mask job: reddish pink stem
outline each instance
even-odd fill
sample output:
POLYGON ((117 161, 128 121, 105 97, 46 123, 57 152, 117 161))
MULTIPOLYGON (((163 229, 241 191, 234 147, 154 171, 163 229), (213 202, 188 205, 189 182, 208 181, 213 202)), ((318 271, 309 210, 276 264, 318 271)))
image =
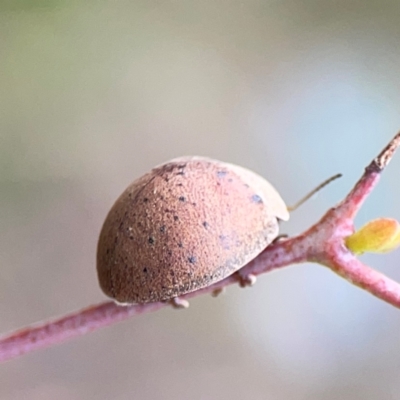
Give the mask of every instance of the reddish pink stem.
MULTIPOLYGON (((359 181, 342 203, 328 211, 319 222, 299 236, 277 242, 269 246, 256 258, 235 274, 209 287, 185 295, 181 299, 188 299, 201 294, 210 293, 235 283, 246 280, 250 275, 257 275, 292 264, 307 261, 317 262, 328 267, 351 282, 392 305, 400 308, 400 284, 361 263, 344 245, 344 239, 354 231, 353 222, 355 215, 379 180, 380 174, 389 162, 395 151, 400 145, 400 132, 367 168, 359 181)), ((112 302, 105 302, 82 310, 59 319, 17 331, 0 338, 0 363, 35 350, 50 346, 126 319, 132 316, 157 310, 168 305, 168 303, 151 303, 126 307, 117 306, 112 302)))
POLYGON ((6 361, 37 349, 47 347, 53 344, 60 343, 72 338, 83 335, 90 332, 128 318, 131 316, 158 310, 165 304, 159 303, 155 303, 130 307, 122 307, 118 306, 113 302, 105 302, 84 309, 56 320, 30 327, 24 328, 0 339, 0 362, 6 361))
MULTIPOLYGON (((53 321, 22 329, 0 339, 0 363, 32 351, 71 339, 112 324, 127 319, 132 316, 157 310, 170 305, 165 302, 150 303, 125 307, 116 305, 114 302, 110 301, 89 307, 53 321)), ((270 260, 267 264, 265 260, 265 255, 252 261, 246 268, 248 273, 257 275, 292 263, 296 261, 292 256, 290 243, 297 242, 295 238, 281 243, 268 252, 270 260)), ((189 299, 201 294, 212 293, 229 285, 237 283, 241 277, 235 274, 213 285, 185 295, 181 299, 189 299)))
POLYGON ((350 254, 348 250, 343 248, 343 246, 340 246, 332 250, 331 260, 327 261, 327 265, 335 272, 353 284, 369 292, 375 296, 400 309, 400 292, 399 283, 394 281, 383 274, 363 264, 355 257, 350 254))

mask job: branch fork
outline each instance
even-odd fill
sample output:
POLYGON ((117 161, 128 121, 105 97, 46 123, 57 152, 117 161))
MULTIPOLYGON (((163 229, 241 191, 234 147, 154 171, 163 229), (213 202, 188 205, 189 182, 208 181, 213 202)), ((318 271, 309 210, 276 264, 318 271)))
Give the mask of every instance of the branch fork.
MULTIPOLYGON (((255 276, 289 265, 306 262, 318 263, 327 267, 353 284, 394 306, 400 309, 400 284, 362 263, 346 246, 346 239, 355 232, 353 220, 365 200, 374 188, 379 180, 381 173, 390 161, 400 144, 400 133, 398 133, 375 159, 367 166, 363 175, 343 201, 331 209, 315 224, 303 233, 295 237, 279 240, 269 246, 258 256, 234 274, 210 286, 182 296, 171 305, 177 308, 186 308, 188 299, 207 293, 216 295, 229 285, 239 283, 243 286, 255 283, 255 276)), ((0 362, 4 362, 35 350, 57 344, 140 314, 158 310, 171 304, 167 302, 148 303, 124 307, 108 301, 59 318, 13 332, 0 338, 0 362)))

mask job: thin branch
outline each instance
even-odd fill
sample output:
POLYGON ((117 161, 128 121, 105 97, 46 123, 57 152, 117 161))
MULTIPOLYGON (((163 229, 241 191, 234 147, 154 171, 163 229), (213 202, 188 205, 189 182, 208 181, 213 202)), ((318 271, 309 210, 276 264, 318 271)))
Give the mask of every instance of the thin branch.
MULTIPOLYGON (((98 329, 124 320, 136 315, 159 310, 164 307, 171 306, 166 302, 160 302, 129 306, 120 306, 111 301, 92 306, 52 321, 47 321, 43 323, 16 331, 0 339, 0 363, 27 353, 80 336, 98 329)), ((246 266, 247 273, 257 275, 296 262, 295 254, 291 249, 291 244, 297 242, 296 237, 278 244, 273 248, 254 260, 246 266), (268 253, 269 262, 265 262, 265 254, 268 253)), ((186 300, 202 294, 212 293, 240 281, 240 276, 235 274, 210 286, 187 294, 180 298, 186 300)))
POLYGON ((354 219, 357 212, 358 212, 366 198, 367 198, 378 182, 380 177, 381 173, 391 160, 395 152, 400 145, 400 131, 370 164, 366 167, 365 172, 357 183, 341 204, 339 205, 341 218, 345 216, 350 219, 354 219))
POLYGON ((373 269, 365 265, 354 256, 349 254, 348 250, 341 245, 332 252, 332 258, 329 260, 328 265, 332 270, 353 284, 365 290, 384 301, 400 309, 400 296, 399 283, 389 278, 380 272, 373 269))
MULTIPOLYGON (((262 274, 292 264, 309 261, 325 265, 349 281, 394 306, 400 308, 400 284, 361 263, 344 245, 344 239, 354 231, 353 222, 355 216, 362 204, 379 180, 380 174, 392 158, 395 151, 400 145, 400 132, 393 139, 365 170, 364 174, 346 198, 337 206, 331 209, 314 225, 301 235, 285 240, 280 240, 269 246, 257 257, 236 273, 213 285, 185 295, 181 299, 186 300, 202 294, 214 293, 229 285, 248 280, 250 276, 262 274)), ((116 305, 112 302, 104 302, 49 322, 22 329, 0 338, 0 363, 32 351, 65 341, 140 314, 158 310, 169 305, 168 303, 150 303, 125 307, 116 305)))

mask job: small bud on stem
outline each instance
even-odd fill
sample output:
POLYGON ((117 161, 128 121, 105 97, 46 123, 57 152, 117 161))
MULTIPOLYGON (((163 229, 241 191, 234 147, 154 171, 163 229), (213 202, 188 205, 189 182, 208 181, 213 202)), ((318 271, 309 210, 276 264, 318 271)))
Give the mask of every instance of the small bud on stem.
POLYGON ((356 232, 347 238, 345 242, 348 249, 357 255, 362 254, 366 252, 381 253, 392 251, 400 245, 400 226, 399 222, 393 219, 384 218, 380 218, 369 222, 356 232))

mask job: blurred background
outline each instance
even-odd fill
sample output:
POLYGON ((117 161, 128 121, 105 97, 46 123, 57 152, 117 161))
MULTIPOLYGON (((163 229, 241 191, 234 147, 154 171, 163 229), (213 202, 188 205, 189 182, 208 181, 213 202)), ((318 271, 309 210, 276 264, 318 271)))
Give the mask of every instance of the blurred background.
MULTIPOLYGON (((155 165, 179 155, 204 155, 250 167, 270 180, 290 205, 331 174, 341 172, 345 175, 297 211, 281 230, 292 235, 305 229, 347 193, 367 165, 400 128, 400 2, 396 0, 346 1, 291 0, 273 1, 164 1, 0 0, 0 333, 106 300, 98 287, 95 269, 96 240, 103 220, 114 200, 131 181, 155 165)), ((179 312, 169 309, 138 317, 67 343, 28 355, 0 366, 0 399, 275 399, 398 399, 400 390, 400 312, 317 265, 299 265, 260 277, 254 289, 231 288, 218 299, 205 296, 192 300, 190 310, 179 312)), ((378 216, 400 217, 400 155, 396 156, 356 220, 358 225, 378 216)), ((385 256, 363 256, 364 261, 400 281, 400 250, 385 256)))

